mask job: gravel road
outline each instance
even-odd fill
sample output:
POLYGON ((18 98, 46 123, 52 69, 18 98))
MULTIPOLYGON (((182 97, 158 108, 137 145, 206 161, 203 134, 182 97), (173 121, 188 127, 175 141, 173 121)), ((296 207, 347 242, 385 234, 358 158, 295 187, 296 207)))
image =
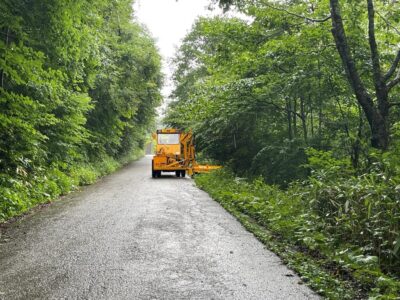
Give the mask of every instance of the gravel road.
POLYGON ((151 157, 147 156, 94 184, 57 201, 50 206, 26 217, 2 230, 0 238, 0 299, 286 299, 319 299, 312 291, 300 282, 299 278, 282 264, 277 256, 267 250, 230 215, 204 192, 195 187, 193 181, 187 178, 166 177, 154 180, 150 176, 151 157))

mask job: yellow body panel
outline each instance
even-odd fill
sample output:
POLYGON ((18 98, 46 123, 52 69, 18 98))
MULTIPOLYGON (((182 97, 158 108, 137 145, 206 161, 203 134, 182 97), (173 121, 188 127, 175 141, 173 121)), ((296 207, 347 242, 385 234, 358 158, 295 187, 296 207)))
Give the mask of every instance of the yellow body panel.
POLYGON ((181 148, 179 144, 157 144, 156 148, 156 152, 159 153, 164 153, 169 154, 176 155, 180 156, 181 152, 181 148))

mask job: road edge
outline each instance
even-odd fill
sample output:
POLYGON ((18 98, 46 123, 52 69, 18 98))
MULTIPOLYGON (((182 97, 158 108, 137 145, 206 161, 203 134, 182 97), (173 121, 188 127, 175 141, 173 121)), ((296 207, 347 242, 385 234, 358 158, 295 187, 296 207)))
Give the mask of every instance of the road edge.
POLYGON ((88 183, 81 183, 73 187, 65 193, 62 193, 56 196, 37 203, 25 210, 23 210, 8 218, 4 219, 5 220, 0 219, 0 238, 3 231, 13 224, 29 216, 50 206, 55 202, 60 201, 65 197, 71 194, 76 192, 80 192, 83 188, 95 184, 104 178, 119 171, 120 170, 134 162, 142 158, 146 155, 143 149, 142 149, 136 153, 132 156, 128 158, 125 157, 120 160, 116 160, 116 163, 118 163, 118 167, 108 172, 103 173, 99 173, 94 179, 94 180, 88 183))
POLYGON ((285 242, 265 227, 260 224, 248 215, 240 211, 234 206, 212 195, 206 188, 198 183, 194 177, 194 181, 197 187, 205 192, 215 201, 228 212, 239 221, 246 230, 254 235, 261 243, 265 245, 265 248, 275 253, 289 269, 293 270, 300 278, 302 283, 306 285, 320 296, 329 299, 335 299, 339 300, 350 299, 367 299, 368 297, 357 285, 357 283, 347 280, 342 280, 333 274, 334 270, 329 270, 323 265, 327 262, 322 258, 315 258, 285 242))

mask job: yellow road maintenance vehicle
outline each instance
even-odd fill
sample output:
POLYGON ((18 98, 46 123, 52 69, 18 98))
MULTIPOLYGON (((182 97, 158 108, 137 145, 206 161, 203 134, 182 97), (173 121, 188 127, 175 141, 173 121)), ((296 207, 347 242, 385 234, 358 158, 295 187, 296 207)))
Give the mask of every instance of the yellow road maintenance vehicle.
POLYGON ((191 132, 186 133, 176 129, 162 129, 157 130, 157 134, 153 136, 156 141, 156 152, 152 161, 152 178, 161 177, 161 172, 175 172, 177 177, 185 177, 186 173, 191 176, 197 173, 204 173, 221 168, 220 166, 204 165, 199 165, 195 159, 195 151, 193 135, 191 132))

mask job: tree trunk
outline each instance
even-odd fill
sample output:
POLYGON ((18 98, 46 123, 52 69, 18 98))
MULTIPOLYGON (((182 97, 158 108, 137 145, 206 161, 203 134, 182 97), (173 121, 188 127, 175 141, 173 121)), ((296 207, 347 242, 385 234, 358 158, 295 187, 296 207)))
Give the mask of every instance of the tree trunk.
POLYGON ((309 102, 309 106, 310 118, 310 123, 311 137, 314 137, 314 121, 313 108, 311 99, 311 95, 310 94, 308 98, 309 102))
POLYGON ((371 145, 376 148, 384 150, 387 149, 389 141, 388 118, 388 90, 385 84, 380 82, 382 79, 380 68, 378 52, 374 36, 373 9, 372 0, 368 0, 369 22, 369 39, 370 45, 376 95, 378 102, 378 109, 374 104, 373 100, 363 83, 360 77, 353 58, 351 54, 343 24, 339 4, 339 0, 330 0, 330 5, 332 21, 332 34, 334 38, 336 46, 346 72, 347 78, 355 94, 357 100, 362 108, 367 119, 371 130, 371 145))
POLYGON ((288 128, 288 136, 289 140, 291 140, 293 139, 292 126, 292 114, 290 98, 289 97, 286 101, 286 110, 287 114, 288 128))
POLYGON ((293 135, 295 139, 297 136, 297 99, 295 98, 292 100, 294 101, 293 110, 294 113, 292 114, 293 116, 293 135))
MULTIPOLYGON (((6 47, 5 51, 7 51, 7 49, 9 41, 9 35, 10 31, 9 27, 7 27, 7 31, 5 41, 5 47, 6 47)), ((1 87, 4 88, 4 70, 1 70, 1 78, 0 83, 1 81, 1 87)), ((6 61, 5 62, 6 64, 6 61)))
POLYGON ((307 118, 305 110, 305 102, 303 97, 300 97, 300 110, 302 125, 303 131, 303 135, 305 143, 307 144, 308 140, 307 122, 307 118))
POLYGON ((357 136, 352 146, 352 164, 355 170, 356 169, 357 171, 359 164, 359 160, 361 148, 362 129, 363 125, 363 118, 360 106, 359 108, 359 122, 357 136))
POLYGON ((322 116, 323 118, 322 109, 322 93, 321 82, 321 78, 320 73, 321 75, 321 68, 320 61, 318 58, 318 75, 319 73, 318 80, 318 136, 321 137, 322 135, 322 116))

